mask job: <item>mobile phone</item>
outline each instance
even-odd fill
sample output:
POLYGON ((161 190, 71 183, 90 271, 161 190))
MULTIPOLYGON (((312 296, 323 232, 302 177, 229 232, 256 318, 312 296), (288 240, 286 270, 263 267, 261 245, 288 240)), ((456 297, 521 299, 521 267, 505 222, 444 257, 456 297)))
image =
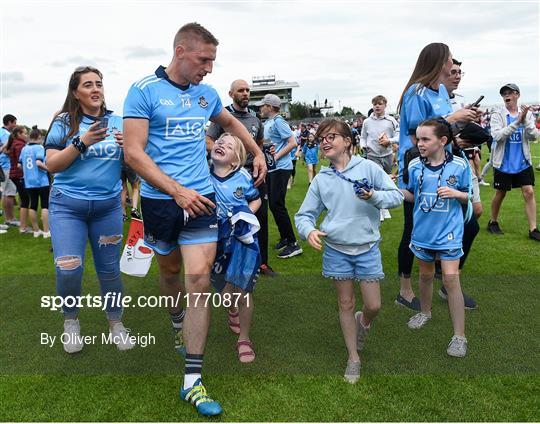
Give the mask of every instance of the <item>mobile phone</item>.
POLYGON ((476 107, 478 107, 483 99, 484 97, 482 94, 471 106, 471 108, 476 107))
POLYGON ((104 118, 98 121, 99 123, 96 129, 100 130, 98 129, 108 128, 108 119, 109 118, 105 117, 104 118))

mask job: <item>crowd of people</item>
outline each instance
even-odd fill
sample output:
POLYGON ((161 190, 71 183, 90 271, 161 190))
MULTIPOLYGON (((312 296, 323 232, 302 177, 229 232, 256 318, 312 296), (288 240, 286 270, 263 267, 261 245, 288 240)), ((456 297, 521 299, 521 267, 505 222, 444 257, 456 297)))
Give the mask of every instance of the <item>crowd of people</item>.
MULTIPOLYGON (((379 283, 384 277, 380 248, 380 222, 391 217, 389 210, 403 205, 404 223, 401 241, 396 250, 400 287, 394 303, 415 311, 407 326, 418 330, 430 321, 434 278, 439 274, 443 282, 438 294, 447 300, 454 331, 446 351, 452 357, 466 356, 465 309, 476 309, 476 301, 460 290, 460 272, 479 229, 477 218, 483 213, 479 187, 485 174, 479 168, 480 145, 487 144, 491 151, 495 190, 488 229, 492 234, 503 234, 497 221, 505 193, 515 187, 523 191, 530 239, 540 241, 536 220, 533 166, 530 145, 539 135, 534 116, 526 105, 519 105, 520 88, 511 82, 499 88, 503 103, 487 123, 479 104, 469 104, 456 91, 463 75, 460 62, 454 59, 447 44, 432 43, 423 48, 401 95, 397 118, 388 114, 386 97, 375 95, 367 119, 350 123, 334 118, 292 127, 281 114, 281 98, 269 93, 258 103, 258 114, 248 108, 250 89, 246 80, 234 80, 230 87, 231 104, 225 107, 215 89, 201 82, 212 70, 219 41, 203 26, 190 22, 176 33, 172 62, 133 83, 126 97, 122 117, 106 108, 101 71, 88 65, 76 68, 69 79, 67 97, 46 131, 45 140, 35 126, 29 135, 12 114, 4 116, 1 139, 2 201, 4 216, 1 233, 11 226, 52 240, 57 292, 61 297, 81 296, 86 244, 90 244, 102 295, 123 295, 119 263, 129 184, 132 188, 130 216, 144 219, 144 243, 155 251, 159 274, 159 294, 187 300, 186 305, 173 305, 168 309, 176 350, 185 358, 185 372, 179 395, 206 417, 222 413, 221 405, 209 396, 201 378, 210 318, 209 304, 197 300, 213 286, 222 296, 237 294, 238 303, 228 306, 228 326, 238 337, 236 349, 240 363, 254 362, 257 353, 250 337, 253 314, 253 291, 260 274, 275 278, 278 274, 269 263, 268 210, 272 213, 280 238, 274 249, 282 260, 303 254, 295 234, 322 253, 322 275, 335 284, 339 309, 339 320, 348 356, 344 377, 350 383, 358 381, 361 372, 360 353, 365 347, 369 331, 382 305, 379 283), (288 211, 286 197, 293 186, 298 160, 306 164, 309 186, 299 211, 288 211), (415 296, 411 276, 415 257, 419 264, 419 297, 415 296), (359 286, 362 308, 356 312, 355 283, 359 286), (14 217, 15 194, 19 194, 20 220, 14 217), (317 170, 321 156, 330 164, 317 170), (38 225, 39 200, 43 230, 38 225)), ((123 309, 111 300, 105 307, 109 330, 121 351, 136 347, 122 321, 123 309)), ((71 335, 62 345, 68 354, 83 350, 78 308, 63 306, 64 332, 71 335)))

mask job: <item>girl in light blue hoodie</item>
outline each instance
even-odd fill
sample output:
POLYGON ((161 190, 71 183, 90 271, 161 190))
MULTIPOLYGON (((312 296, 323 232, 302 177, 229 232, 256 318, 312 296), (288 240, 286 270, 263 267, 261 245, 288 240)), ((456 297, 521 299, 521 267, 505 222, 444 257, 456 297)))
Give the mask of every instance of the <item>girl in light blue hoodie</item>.
POLYGON ((311 184, 301 207, 295 217, 295 222, 299 235, 318 251, 322 250, 321 236, 325 239, 322 276, 333 279, 337 290, 340 323, 348 354, 348 361, 344 376, 346 381, 354 383, 360 378, 360 360, 358 352, 363 349, 371 324, 380 309, 381 303, 379 280, 384 277, 379 246, 380 238, 380 208, 390 209, 399 206, 403 200, 403 195, 384 171, 375 163, 356 156, 351 156, 352 132, 345 122, 335 119, 329 119, 322 122, 316 134, 320 142, 321 151, 330 161, 330 167, 323 167, 311 184), (355 300, 354 281, 359 281, 363 304, 363 310, 355 313, 355 300), (325 209, 327 214, 319 229, 315 227, 318 218, 325 209))

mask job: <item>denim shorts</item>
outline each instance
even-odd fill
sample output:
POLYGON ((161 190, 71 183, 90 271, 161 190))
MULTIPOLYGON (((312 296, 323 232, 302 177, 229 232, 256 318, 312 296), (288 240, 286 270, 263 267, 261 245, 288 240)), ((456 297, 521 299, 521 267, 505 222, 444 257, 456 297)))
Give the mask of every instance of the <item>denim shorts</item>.
MULTIPOLYGON (((144 243, 160 255, 169 255, 178 245, 199 244, 217 242, 218 236, 218 227, 216 211, 214 210, 212 215, 202 215, 192 219, 187 212, 183 209, 172 199, 156 199, 141 197, 141 209, 143 217, 144 233, 144 243)), ((215 204, 215 195, 213 193, 205 196, 215 204)))
POLYGON ((349 255, 341 252, 327 245, 325 246, 323 256, 323 267, 322 276, 338 280, 355 280, 359 281, 363 280, 378 281, 384 277, 381 258, 381 254, 379 248, 379 241, 369 251, 356 255, 349 255))
POLYGON ((437 250, 428 249, 417 246, 412 243, 409 246, 410 249, 417 258, 425 262, 433 262, 437 259, 448 261, 455 260, 459 260, 464 253, 462 248, 451 249, 437 250))

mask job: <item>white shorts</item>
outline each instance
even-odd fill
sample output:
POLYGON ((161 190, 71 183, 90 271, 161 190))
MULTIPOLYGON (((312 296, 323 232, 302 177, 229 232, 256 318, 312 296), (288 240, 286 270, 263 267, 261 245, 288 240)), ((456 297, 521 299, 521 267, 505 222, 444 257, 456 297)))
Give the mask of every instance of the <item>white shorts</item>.
POLYGON ((1 192, 3 196, 16 196, 17 192, 17 188, 13 182, 9 177, 10 169, 8 168, 3 168, 3 171, 5 175, 6 179, 5 181, 0 184, 0 192, 1 192))
POLYGON ((480 192, 478 178, 475 174, 472 177, 472 203, 481 203, 480 192))

